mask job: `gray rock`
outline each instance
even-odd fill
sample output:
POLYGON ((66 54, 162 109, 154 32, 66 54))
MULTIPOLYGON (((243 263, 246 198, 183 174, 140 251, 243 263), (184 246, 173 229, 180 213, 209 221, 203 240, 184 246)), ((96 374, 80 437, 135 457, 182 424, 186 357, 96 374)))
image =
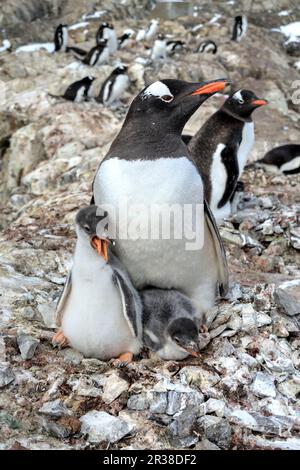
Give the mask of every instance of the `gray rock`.
POLYGON ((218 446, 211 442, 207 439, 203 439, 195 446, 194 450, 222 450, 218 446))
POLYGON ((0 365, 0 387, 3 387, 11 383, 15 378, 15 374, 12 369, 9 363, 7 362, 1 362, 0 365))
POLYGON ((178 412, 187 409, 192 409, 197 410, 200 406, 204 399, 202 392, 194 391, 190 392, 186 392, 169 391, 167 398, 168 404, 166 412, 169 415, 173 415, 178 412))
POLYGON ((230 425, 226 419, 212 416, 205 416, 197 419, 197 427, 203 434, 207 439, 223 449, 229 449, 231 444, 231 438, 232 430, 230 425))
POLYGON ((46 415, 57 418, 70 415, 70 411, 67 408, 62 400, 58 399, 57 399, 53 401, 45 402, 43 405, 39 410, 40 413, 46 415))
POLYGON ((192 411, 184 410, 176 415, 173 420, 168 427, 171 434, 173 436, 181 438, 187 437, 191 434, 192 430, 193 427, 196 420, 196 413, 192 411))
POLYGON ((278 388, 279 392, 281 393, 288 398, 295 400, 299 398, 300 388, 300 379, 292 378, 291 378, 280 383, 277 388, 278 388))
POLYGON ((25 334, 21 334, 17 336, 17 341, 21 356, 23 360, 27 360, 32 359, 33 356, 40 341, 36 339, 29 335, 25 334))
POLYGON ((300 279, 296 279, 294 280, 285 282, 281 284, 275 289, 274 294, 274 299, 276 303, 286 314, 291 316, 295 315, 300 314, 300 279))
POLYGON ((133 395, 128 399, 127 404, 127 408, 131 410, 142 411, 148 408, 149 406, 149 398, 148 398, 146 393, 142 393, 138 395, 133 395))
POLYGON ((152 397, 150 401, 150 407, 149 409, 151 413, 166 413, 167 408, 168 404, 167 399, 167 392, 152 392, 152 397))
POLYGON ((110 374, 105 383, 103 389, 103 393, 102 397, 105 403, 109 404, 110 403, 111 403, 123 393, 129 389, 129 385, 127 381, 123 379, 115 372, 111 373, 113 374, 110 374))
POLYGON ((44 429, 49 433, 57 437, 62 439, 66 438, 70 436, 70 430, 68 429, 64 426, 60 424, 53 421, 44 420, 43 425, 44 429))
POLYGON ((199 410, 199 416, 202 416, 208 414, 214 413, 219 417, 223 417, 225 412, 225 406, 226 406, 224 401, 212 398, 211 398, 204 403, 200 405, 199 410))
POLYGON ((257 316, 256 312, 251 304, 247 304, 243 304, 241 307, 242 323, 242 331, 244 331, 250 334, 255 334, 257 330, 257 323, 256 316, 257 316))
POLYGON ((262 372, 258 372, 255 377, 252 384, 251 383, 250 389, 254 395, 255 395, 261 398, 262 397, 268 397, 275 398, 276 396, 276 389, 274 383, 274 377, 268 374, 262 372))
POLYGON ((290 417, 278 416, 269 416, 271 417, 264 416, 256 412, 249 412, 245 410, 239 409, 235 409, 230 414, 230 420, 236 424, 243 426, 253 431, 281 436, 287 431, 289 431, 293 428, 294 424, 294 420, 290 417))
POLYGON ((83 435, 87 435, 88 441, 94 443, 104 442, 102 441, 114 443, 120 441, 124 437, 132 432, 134 428, 133 424, 129 424, 122 419, 115 417, 103 411, 92 410, 80 418, 81 424, 81 432, 83 435))
POLYGON ((68 364, 72 364, 77 365, 81 363, 84 356, 78 351, 72 348, 67 348, 58 352, 58 355, 63 357, 65 363, 68 364))
POLYGON ((182 382, 191 386, 196 386, 203 391, 208 387, 212 387, 216 385, 220 380, 220 376, 218 374, 209 371, 200 367, 194 366, 186 366, 181 369, 180 374, 180 378, 182 382))

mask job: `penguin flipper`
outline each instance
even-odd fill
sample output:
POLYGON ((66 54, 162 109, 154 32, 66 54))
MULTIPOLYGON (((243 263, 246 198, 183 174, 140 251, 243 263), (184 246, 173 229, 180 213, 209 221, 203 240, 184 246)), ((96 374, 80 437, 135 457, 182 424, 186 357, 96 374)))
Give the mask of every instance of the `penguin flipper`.
POLYGON ((133 286, 128 285, 127 279, 123 275, 119 270, 114 270, 114 280, 118 288, 120 293, 123 311, 124 316, 133 335, 136 337, 139 335, 138 314, 142 315, 141 314, 141 302, 138 293, 134 290, 133 286))
POLYGON ((223 195, 217 206, 218 208, 222 208, 232 197, 235 191, 238 179, 239 171, 237 155, 237 150, 236 146, 228 146, 223 149, 221 153, 221 157, 222 161, 225 166, 227 174, 227 178, 225 190, 223 195))
POLYGON ((221 297, 226 296, 229 286, 229 276, 226 255, 223 243, 217 226, 213 215, 205 199, 204 200, 204 205, 205 219, 212 237, 217 258, 217 261, 219 269, 219 293, 221 297))
POLYGON ((69 296, 71 292, 72 284, 72 271, 70 271, 67 277, 64 287, 58 300, 55 315, 55 321, 57 326, 61 326, 62 319, 65 307, 67 303, 69 296))

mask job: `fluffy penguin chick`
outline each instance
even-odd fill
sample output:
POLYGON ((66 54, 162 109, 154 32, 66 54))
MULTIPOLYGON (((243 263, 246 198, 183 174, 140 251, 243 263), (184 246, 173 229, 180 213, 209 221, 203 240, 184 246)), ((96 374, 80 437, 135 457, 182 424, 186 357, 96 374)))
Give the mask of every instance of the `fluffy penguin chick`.
POLYGON ((251 115, 254 110, 263 105, 267 104, 267 100, 259 99, 251 90, 239 90, 232 94, 218 111, 210 117, 195 135, 188 146, 204 182, 205 197, 218 223, 231 214, 231 200, 235 192, 237 183, 242 173, 254 142, 254 126, 251 115))
POLYGON ((267 152, 263 158, 255 162, 255 165, 262 167, 269 171, 273 173, 294 174, 300 173, 300 144, 288 144, 274 148, 267 152))
POLYGON ((199 349, 198 344, 198 328, 195 320, 196 310, 190 299, 179 292, 175 290, 147 289, 140 292, 143 308, 143 339, 144 343, 150 350, 155 351, 158 356, 165 360, 180 360, 185 358, 190 355, 194 356, 198 356, 199 349))
POLYGON ((82 353, 86 357, 94 357, 103 360, 118 358, 120 362, 130 362, 133 356, 139 352, 141 345, 142 328, 141 317, 141 301, 129 278, 125 269, 111 252, 108 245, 107 232, 103 227, 108 223, 107 213, 102 211, 102 215, 97 215, 98 208, 92 205, 79 211, 76 217, 76 225, 77 239, 72 268, 57 307, 56 316, 56 323, 60 328, 53 339, 53 343, 57 343, 62 346, 69 344, 82 353), (96 234, 98 228, 100 234, 96 234))
POLYGON ((101 88, 97 101, 102 103, 106 106, 108 106, 115 102, 119 100, 128 87, 130 83, 129 78, 127 74, 127 66, 119 66, 114 69, 110 75, 104 82, 101 88))

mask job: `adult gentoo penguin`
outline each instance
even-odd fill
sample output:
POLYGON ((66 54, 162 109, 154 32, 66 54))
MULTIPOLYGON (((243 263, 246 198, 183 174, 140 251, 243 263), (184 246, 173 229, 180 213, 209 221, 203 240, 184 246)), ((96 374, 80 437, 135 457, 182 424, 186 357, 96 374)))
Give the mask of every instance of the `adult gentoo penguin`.
POLYGON ((111 23, 103 22, 97 31, 96 36, 96 44, 101 44, 103 39, 107 39, 107 43, 108 49, 110 54, 113 54, 118 48, 118 40, 114 27, 111 23))
POLYGON ((144 40, 149 41, 153 38, 154 38, 157 33, 159 26, 159 20, 155 19, 152 19, 150 22, 149 26, 145 29, 143 29, 139 30, 136 36, 136 41, 142 41, 144 40))
POLYGON ((239 15, 235 17, 234 22, 232 36, 231 40, 239 42, 246 33, 248 28, 248 24, 247 17, 244 15, 239 15))
POLYGON ((167 55, 167 42, 165 37, 163 34, 159 34, 157 38, 154 43, 151 53, 151 58, 152 60, 165 59, 167 55))
POLYGON ((244 168, 254 142, 254 125, 251 116, 253 111, 263 105, 267 104, 266 100, 258 98, 251 90, 239 90, 232 94, 225 102, 221 108, 208 119, 191 140, 188 147, 203 179, 206 199, 217 221, 231 214, 231 199, 233 195, 238 181, 244 168))
POLYGON ((126 271, 116 257, 111 253, 105 227, 100 227, 100 233, 96 234, 102 221, 108 220, 106 212, 101 211, 101 215, 97 215, 98 207, 90 206, 79 211, 76 217, 77 242, 73 259, 73 265, 58 304, 56 312, 56 323, 60 330, 53 336, 53 343, 62 346, 69 344, 87 357, 93 357, 105 360, 116 358, 121 362, 130 362, 133 356, 139 352, 142 338, 141 302, 139 296, 133 286, 126 271))
POLYGON ((68 37, 68 26, 64 24, 60 24, 55 30, 54 39, 55 52, 60 51, 65 52, 67 47, 68 37))
POLYGON ((72 101, 79 103, 85 100, 91 95, 92 84, 96 77, 88 76, 80 80, 73 83, 68 87, 63 95, 54 95, 49 93, 50 96, 57 98, 63 98, 67 100, 72 101))
POLYGON ((109 50, 107 44, 107 39, 102 39, 99 43, 99 44, 92 48, 87 54, 82 61, 84 64, 92 66, 99 65, 108 61, 109 57, 109 50))
POLYGON ((217 50, 217 46, 215 42, 211 40, 205 40, 200 43, 196 51, 196 52, 205 53, 209 53, 216 54, 217 50))
POLYGON ((101 88, 99 95, 96 99, 97 101, 102 103, 106 106, 108 106, 115 102, 119 100, 122 95, 126 90, 129 86, 130 82, 127 72, 127 66, 121 65, 114 69, 108 78, 104 82, 101 88))
POLYGON ((262 159, 256 161, 255 165, 262 167, 271 172, 276 173, 293 174, 300 173, 300 144, 288 144, 276 147, 267 152, 262 159))
POLYGON ((198 344, 198 335, 199 331, 197 323, 195 319, 196 310, 189 298, 175 290, 151 289, 146 289, 140 292, 141 299, 143 306, 143 344, 155 353, 164 360, 181 360, 190 355, 197 356, 199 351, 198 344))
POLYGON ((167 53, 170 56, 174 55, 175 53, 185 47, 185 42, 180 40, 169 40, 166 45, 167 53))
POLYGON ((126 267, 136 287, 141 289, 147 286, 178 289, 197 303, 197 313, 200 317, 214 302, 218 284, 222 293, 227 290, 227 267, 222 242, 210 211, 205 203, 204 223, 199 228, 195 229, 193 217, 198 209, 203 208, 203 188, 201 176, 181 138, 182 129, 190 117, 204 101, 215 93, 224 89, 228 82, 226 79, 197 83, 190 83, 178 80, 167 79, 152 83, 140 92, 131 105, 122 128, 96 173, 93 185, 93 199, 97 205, 108 204, 116 209, 120 208, 120 217, 117 223, 117 233, 115 249, 117 255, 126 267), (154 222, 165 218, 165 209, 172 211, 175 205, 182 213, 187 209, 192 217, 187 214, 184 233, 176 239, 173 229, 171 235, 159 231, 162 227, 154 222), (188 236, 195 239, 202 229, 204 233, 204 248, 198 243, 192 247, 186 243, 188 236), (138 225, 141 230, 137 237, 133 227, 138 225), (127 214, 124 221, 125 213, 123 209, 125 203, 127 214), (151 226, 151 234, 149 235, 149 217, 151 226))
POLYGON ((132 38, 133 34, 134 36, 134 31, 130 29, 126 29, 128 30, 125 30, 122 36, 118 37, 118 47, 119 49, 127 46, 131 37, 132 38))

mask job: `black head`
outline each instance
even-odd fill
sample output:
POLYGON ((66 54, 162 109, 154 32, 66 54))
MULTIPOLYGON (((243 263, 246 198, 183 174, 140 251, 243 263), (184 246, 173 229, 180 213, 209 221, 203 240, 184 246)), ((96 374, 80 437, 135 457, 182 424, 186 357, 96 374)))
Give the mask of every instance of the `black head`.
POLYGON ((108 259, 108 252, 107 247, 109 241, 106 228, 103 229, 102 225, 105 224, 104 226, 107 227, 108 214, 107 211, 101 209, 101 207, 95 205, 91 205, 84 208, 79 211, 76 216, 76 221, 77 235, 88 242, 97 253, 101 256, 107 261, 108 259), (99 223, 102 222, 100 230, 101 233, 99 233, 99 223))
POLYGON ((96 78, 92 76, 88 76, 84 78, 85 81, 89 83, 92 83, 95 79, 96 78))
POLYGON ((133 101, 131 105, 124 126, 132 119, 136 119, 140 121, 146 119, 148 128, 152 133, 161 128, 165 132, 173 133, 178 132, 181 134, 183 127, 191 116, 204 101, 217 92, 222 91, 229 82, 226 78, 207 82, 192 83, 173 79, 164 79, 153 83, 142 90, 133 101))
POLYGON ((233 93, 225 102, 222 107, 225 112, 245 121, 251 121, 251 115, 254 110, 268 103, 265 99, 261 99, 256 96, 254 92, 245 89, 241 89, 233 93))
POLYGON ((180 347, 187 351, 190 355, 197 356, 199 351, 198 342, 198 329, 197 324, 193 320, 188 318, 183 317, 181 318, 177 318, 172 321, 168 327, 168 331, 167 332, 174 342, 180 347))
POLYGON ((124 65, 120 65, 118 66, 113 70, 113 74, 115 75, 119 75, 124 74, 127 72, 128 68, 128 67, 124 65))
POLYGON ((103 29, 105 28, 114 29, 114 27, 112 23, 108 22, 103 22, 100 27, 103 29))
POLYGON ((157 39, 162 41, 166 39, 165 35, 161 33, 160 32, 157 36, 157 39))

